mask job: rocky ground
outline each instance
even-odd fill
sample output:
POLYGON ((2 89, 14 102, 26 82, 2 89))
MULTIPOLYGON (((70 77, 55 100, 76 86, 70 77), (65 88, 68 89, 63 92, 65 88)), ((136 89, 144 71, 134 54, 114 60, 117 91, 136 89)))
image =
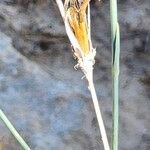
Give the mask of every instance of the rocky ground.
MULTIPOLYGON (((33 150, 96 150, 103 149, 96 118, 90 95, 88 90, 86 81, 81 79, 82 75, 81 71, 76 71, 72 68, 76 63, 72 55, 70 44, 66 35, 62 19, 61 18, 55 1, 41 0, 1 0, 0 3, 0 107, 5 113, 27 142, 33 150)), ((149 150, 150 146, 150 65, 150 0, 141 1, 137 0, 118 0, 119 20, 121 28, 121 60, 120 83, 120 113, 119 146, 120 150, 149 150)), ((109 7, 109 0, 100 2, 92 0, 92 30, 93 44, 97 49, 96 62, 94 70, 94 81, 96 86, 97 92, 108 134, 110 141, 111 137, 111 112, 112 108, 111 91, 111 57, 110 34, 109 7)), ((1 121, 0 126, 0 146, 2 150, 21 150, 20 146, 1 121)))

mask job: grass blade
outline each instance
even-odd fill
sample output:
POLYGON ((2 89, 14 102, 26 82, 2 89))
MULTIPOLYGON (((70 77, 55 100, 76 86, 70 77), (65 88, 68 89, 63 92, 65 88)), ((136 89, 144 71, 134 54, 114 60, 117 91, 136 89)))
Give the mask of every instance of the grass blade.
POLYGON ((17 140, 20 144, 24 150, 31 150, 24 140, 23 139, 16 130, 6 116, 0 108, 0 117, 3 122, 4 122, 7 127, 17 140))
POLYGON ((112 48, 112 85, 113 105, 113 115, 112 132, 112 150, 118 150, 118 138, 119 118, 119 67, 120 49, 120 34, 118 21, 117 16, 117 0, 110 0, 110 7, 111 25, 111 30, 112 48))

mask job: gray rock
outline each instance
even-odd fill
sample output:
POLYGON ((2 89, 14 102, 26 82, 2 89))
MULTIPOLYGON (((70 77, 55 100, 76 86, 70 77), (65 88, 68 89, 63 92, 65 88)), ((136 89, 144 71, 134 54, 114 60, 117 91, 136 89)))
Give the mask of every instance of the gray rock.
MULTIPOLYGON (((103 147, 99 132, 94 109, 88 89, 86 81, 81 79, 82 75, 80 71, 76 71, 72 68, 76 63, 72 56, 71 47, 65 32, 64 26, 57 7, 55 1, 41 0, 36 1, 14 0, 1 0, 0 3, 0 94, 0 107, 5 113, 33 150, 43 150, 97 150, 103 147)), ((118 10, 119 20, 121 28, 121 59, 120 82, 120 121, 119 148, 122 150, 138 150, 136 149, 148 150, 150 146, 149 142, 150 130, 150 118, 148 114, 150 113, 150 96, 149 92, 150 72, 150 55, 149 51, 150 23, 150 0, 141 1, 129 0, 126 1, 119 1, 118 10)), ((111 119, 112 115, 111 86, 111 57, 110 34, 109 1, 100 2, 92 0, 92 30, 93 44, 97 49, 96 62, 94 70, 94 80, 108 134, 109 140, 111 139, 111 119)), ((21 149, 19 145, 1 121, 0 126, 0 144, 7 150, 17 150, 21 149)))

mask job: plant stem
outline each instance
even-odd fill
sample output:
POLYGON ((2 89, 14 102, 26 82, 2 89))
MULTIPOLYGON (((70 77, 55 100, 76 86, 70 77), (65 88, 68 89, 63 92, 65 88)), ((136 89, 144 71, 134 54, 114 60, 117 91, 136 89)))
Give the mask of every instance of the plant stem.
POLYGON ((74 48, 75 52, 76 50, 76 54, 78 53, 78 49, 80 51, 81 55, 82 56, 78 55, 76 55, 78 59, 78 64, 80 68, 81 68, 85 75, 88 81, 89 85, 89 87, 91 94, 97 118, 100 131, 102 138, 103 143, 104 145, 104 149, 106 150, 110 150, 110 149, 107 137, 106 132, 103 121, 102 116, 99 105, 96 93, 93 81, 93 65, 95 54, 95 52, 93 48, 92 47, 91 37, 90 20, 90 4, 88 7, 88 22, 89 34, 90 46, 91 50, 90 57, 85 56, 85 57, 83 56, 81 48, 79 45, 77 40, 73 33, 67 20, 68 19, 65 19, 64 7, 63 6, 62 0, 56 0, 56 2, 60 11, 60 12, 65 24, 67 34, 71 43, 74 48))
POLYGON ((88 72, 86 76, 87 79, 89 84, 89 90, 90 90, 93 102, 95 111, 96 113, 97 118, 100 131, 101 134, 104 147, 105 150, 110 150, 109 144, 108 141, 106 132, 103 119, 102 120, 102 116, 99 104, 97 97, 97 96, 94 85, 93 80, 93 70, 92 70, 88 72))
POLYGON ((0 108, 0 117, 3 122, 4 122, 7 127, 17 140, 20 144, 24 150, 31 150, 24 140, 23 139, 16 130, 6 116, 0 108))
POLYGON ((112 85, 113 91, 112 89, 113 101, 113 115, 112 132, 112 150, 118 150, 118 138, 119 118, 119 84, 119 66, 120 48, 120 34, 118 21, 117 16, 117 0, 110 0, 110 7, 111 25, 111 29, 112 49, 112 85))

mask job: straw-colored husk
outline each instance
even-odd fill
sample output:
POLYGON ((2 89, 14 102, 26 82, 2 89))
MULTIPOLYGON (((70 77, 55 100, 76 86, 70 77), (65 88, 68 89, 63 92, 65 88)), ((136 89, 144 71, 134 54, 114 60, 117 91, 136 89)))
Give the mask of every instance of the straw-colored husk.
POLYGON ((74 56, 77 58, 78 62, 75 68, 81 68, 89 84, 89 90, 90 90, 94 106, 98 122, 99 127, 101 134, 104 147, 105 150, 110 150, 108 141, 104 124, 101 113, 99 104, 95 90, 93 82, 93 66, 95 62, 94 57, 95 59, 96 51, 92 46, 91 38, 90 21, 90 9, 89 4, 90 0, 65 0, 65 2, 63 6, 62 0, 56 0, 58 6, 64 22, 67 34, 72 45, 74 52, 74 56), (82 35, 85 39, 80 38, 82 35), (70 9, 70 7, 72 7, 75 9, 70 9), (86 12, 89 12, 87 16, 86 12), (76 14, 71 14, 73 13, 78 13, 76 14), (85 45, 84 44, 89 44, 87 45, 89 46, 85 45), (76 17, 79 16, 79 18, 76 17), (88 11, 87 10, 88 7, 88 11))

